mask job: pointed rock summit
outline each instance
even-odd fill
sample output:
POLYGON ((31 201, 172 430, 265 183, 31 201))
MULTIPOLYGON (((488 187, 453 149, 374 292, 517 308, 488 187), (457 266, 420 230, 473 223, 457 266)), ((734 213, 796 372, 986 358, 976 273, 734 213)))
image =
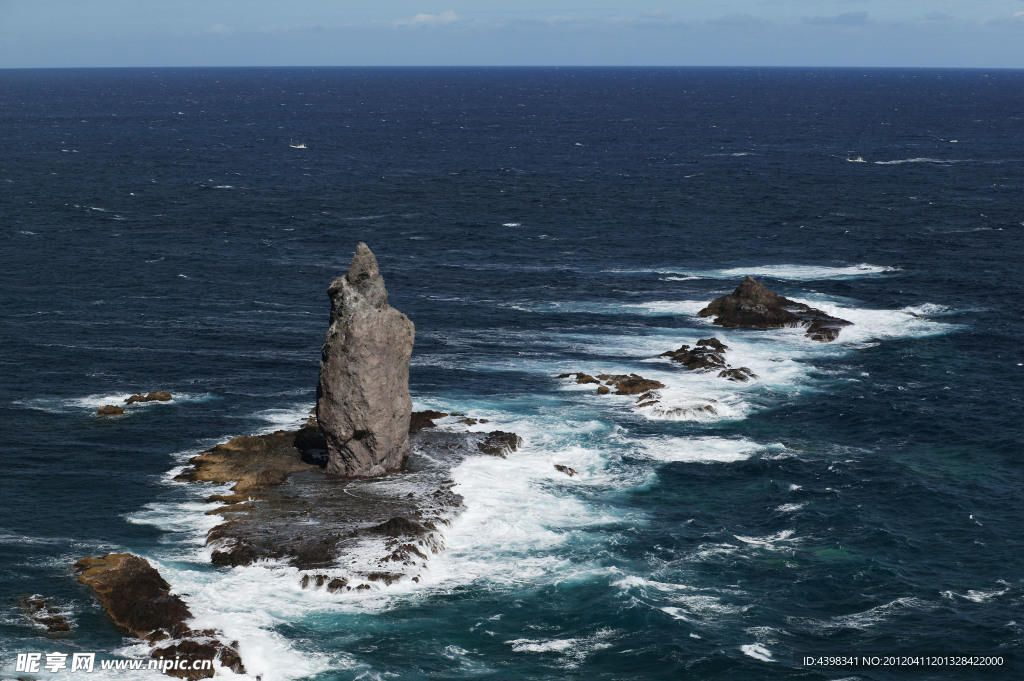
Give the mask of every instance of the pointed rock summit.
POLYGON ((406 316, 388 305, 388 295, 375 256, 364 242, 359 242, 346 275, 333 280, 328 289, 331 305, 330 326, 323 346, 317 395, 317 420, 325 439, 328 452, 327 474, 343 476, 374 476, 400 470, 410 453, 409 433, 411 400, 408 388, 409 363, 414 341, 414 325, 406 316))
POLYGON ((782 297, 748 275, 732 293, 715 299, 697 314, 701 317, 715 316, 714 323, 726 327, 761 328, 774 328, 803 326, 807 328, 807 335, 814 340, 826 342, 837 339, 841 327, 851 325, 849 321, 834 317, 801 303, 782 297))

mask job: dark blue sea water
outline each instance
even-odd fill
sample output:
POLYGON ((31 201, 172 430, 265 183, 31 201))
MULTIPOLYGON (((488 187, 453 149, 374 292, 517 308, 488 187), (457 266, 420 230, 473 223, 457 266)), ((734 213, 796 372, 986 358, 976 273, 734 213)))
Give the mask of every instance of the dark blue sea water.
MULTIPOLYGON (((250 677, 264 680, 421 679, 1013 679, 1024 673, 1024 436, 1022 327, 1024 278, 1024 71, 627 69, 405 69, 149 70, 0 71, 0 414, 3 472, 0 478, 0 676, 13 679, 17 652, 98 652, 101 659, 148 653, 116 630, 70 568, 79 557, 126 549, 152 560, 202 623, 238 640, 250 677), (417 323, 411 382, 416 407, 461 411, 524 437, 524 448, 507 459, 468 459, 451 472, 466 505, 420 583, 402 582, 355 595, 301 589, 295 567, 211 568, 203 490, 169 480, 188 457, 228 437, 292 425, 311 407, 329 310, 325 287, 344 270, 359 239, 376 251, 394 304, 417 323), (832 344, 813 343, 798 329, 759 331, 716 328, 693 314, 750 273, 774 289, 855 322, 832 344), (1015 668, 807 668, 802 656, 1016 654, 1015 668), (658 354, 712 334, 728 344, 731 364, 753 368, 759 379, 743 385, 673 366, 658 354), (643 374, 667 384, 657 409, 554 377, 575 371, 643 374), (72 634, 52 639, 22 616, 17 600, 33 593, 52 599, 73 622, 72 634), (171 403, 135 406, 122 418, 100 419, 96 407, 159 388, 177 395, 171 403), (569 479, 554 464, 580 471, 569 479)), ((166 678, 113 672, 107 678, 166 678)))

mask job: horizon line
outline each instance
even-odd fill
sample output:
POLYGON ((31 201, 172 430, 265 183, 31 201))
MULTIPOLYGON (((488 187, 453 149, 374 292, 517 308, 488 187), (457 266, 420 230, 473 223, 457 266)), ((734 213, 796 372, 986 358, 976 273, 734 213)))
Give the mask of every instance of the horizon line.
POLYGON ((901 65, 885 66, 837 65, 669 65, 654 64, 644 65, 624 65, 620 64, 598 65, 553 64, 547 65, 514 64, 482 65, 463 64, 353 65, 295 64, 291 65, 198 65, 66 66, 0 66, 0 71, 50 71, 65 70, 70 71, 101 70, 162 69, 196 70, 209 69, 385 69, 481 69, 492 70, 515 69, 555 70, 636 69, 664 70, 675 69, 734 69, 751 70, 756 69, 779 70, 863 70, 882 71, 886 70, 975 71, 997 70, 1002 71, 1024 71, 1024 67, 990 66, 909 66, 901 65))

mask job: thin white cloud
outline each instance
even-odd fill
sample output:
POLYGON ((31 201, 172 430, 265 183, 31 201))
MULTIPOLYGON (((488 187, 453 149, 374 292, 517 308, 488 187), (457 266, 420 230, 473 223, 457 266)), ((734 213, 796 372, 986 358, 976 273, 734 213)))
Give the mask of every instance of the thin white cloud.
POLYGON ((634 16, 620 15, 612 15, 605 17, 604 21, 606 24, 644 28, 658 28, 672 25, 671 16, 666 10, 660 10, 646 11, 634 16))
POLYGON ((804 24, 823 26, 860 26, 868 24, 868 14, 865 10, 858 12, 850 12, 831 17, 803 17, 804 24))
POLYGON ((760 17, 746 14, 730 14, 719 18, 708 20, 706 23, 710 25, 734 27, 767 27, 772 23, 760 17))
POLYGON ((207 33, 226 35, 230 34, 234 32, 234 28, 230 26, 220 23, 211 26, 207 29, 207 33))
POLYGON ((986 22, 988 26, 999 28, 1024 29, 1024 11, 1018 11, 1010 16, 997 18, 986 22))
POLYGON ((281 33, 314 32, 324 32, 333 29, 343 28, 347 27, 352 28, 362 27, 363 25, 352 24, 348 25, 341 24, 330 27, 318 23, 316 24, 292 24, 270 25, 263 26, 256 29, 258 33, 268 33, 266 34, 281 33))
POLYGON ((449 25, 461 21, 461 17, 455 12, 451 10, 447 10, 438 14, 419 13, 410 19, 397 22, 399 25, 422 26, 438 26, 449 25))

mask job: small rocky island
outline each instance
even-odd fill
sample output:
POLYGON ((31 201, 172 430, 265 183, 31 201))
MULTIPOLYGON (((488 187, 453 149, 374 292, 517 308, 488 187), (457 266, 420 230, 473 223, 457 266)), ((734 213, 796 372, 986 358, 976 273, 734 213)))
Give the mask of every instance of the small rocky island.
POLYGON ((662 353, 661 357, 666 357, 690 370, 697 371, 711 371, 718 370, 718 377, 733 381, 745 382, 758 377, 747 367, 734 368, 725 362, 724 356, 729 347, 716 338, 699 339, 692 350, 688 344, 683 344, 679 349, 662 353))
MULTIPOLYGON (((445 548, 441 529, 461 510, 462 498, 452 491, 451 468, 467 456, 506 456, 523 444, 517 434, 500 431, 457 432, 451 428, 437 428, 439 419, 472 427, 488 421, 435 411, 413 413, 408 383, 414 336, 413 322, 390 305, 377 260, 365 243, 359 243, 346 274, 329 284, 330 323, 321 355, 316 415, 299 429, 233 438, 193 457, 175 480, 182 483, 231 484, 231 489, 208 495, 206 501, 220 505, 207 513, 225 518, 206 536, 212 564, 225 569, 274 558, 305 571, 299 579, 301 587, 338 592, 367 590, 401 580, 417 582, 428 556, 445 548), (431 452, 430 456, 409 458, 413 451, 431 452), (347 560, 356 554, 362 562, 347 560)), ((152 644, 154 657, 213 659, 236 672, 245 668, 234 642, 223 642, 220 632, 192 630, 188 605, 144 558, 128 554, 111 554, 97 558, 83 558, 76 566, 82 583, 89 585, 119 628, 152 644)), ((214 672, 199 670, 187 678, 206 678, 214 672)), ((138 401, 166 398, 151 394, 138 401)))
MULTIPOLYGON (((173 398, 170 392, 163 390, 158 390, 143 394, 133 394, 123 402, 126 406, 138 403, 155 402, 170 402, 173 398)), ((125 407, 117 405, 103 405, 97 409, 97 416, 119 416, 125 414, 125 407)))
MULTIPOLYGON (((805 327, 807 336, 814 341, 829 342, 837 339, 841 329, 852 323, 801 303, 782 297, 748 275, 733 292, 715 299, 696 314, 701 317, 714 317, 713 323, 726 328, 752 328, 759 329, 793 327, 805 327)), ((697 406, 666 409, 655 406, 660 404, 659 390, 665 387, 661 382, 634 374, 622 375, 600 374, 596 376, 581 372, 559 374, 557 378, 564 379, 573 378, 577 384, 598 384, 597 395, 606 395, 624 395, 641 394, 636 403, 638 408, 652 407, 655 415, 671 418, 690 418, 717 414, 716 400, 708 398, 706 403, 697 406)), ((725 359, 728 346, 718 338, 712 337, 698 340, 693 347, 685 343, 675 350, 666 351, 660 355, 688 370, 698 372, 717 372, 717 377, 736 382, 745 382, 759 378, 749 367, 732 367, 725 359)))
POLYGON ((803 326, 807 329, 806 333, 811 339, 824 342, 833 341, 837 338, 842 327, 849 326, 851 322, 831 316, 824 312, 778 295, 748 275, 732 293, 715 299, 706 307, 698 312, 699 317, 714 317, 713 323, 725 327, 758 328, 775 328, 803 326))

